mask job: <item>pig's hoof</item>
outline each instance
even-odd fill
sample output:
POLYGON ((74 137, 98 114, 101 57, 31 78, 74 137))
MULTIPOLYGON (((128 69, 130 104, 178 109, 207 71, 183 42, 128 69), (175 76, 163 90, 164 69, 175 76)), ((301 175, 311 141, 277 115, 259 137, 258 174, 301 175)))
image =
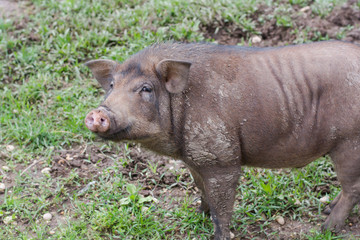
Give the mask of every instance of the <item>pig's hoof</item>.
POLYGON ((335 221, 333 222, 329 221, 329 217, 322 226, 321 229, 324 233, 327 230, 329 230, 335 233, 336 233, 340 232, 343 228, 345 224, 342 220, 341 222, 339 221, 335 221))
POLYGON ((218 235, 220 234, 215 233, 213 240, 230 240, 234 238, 231 237, 231 233, 229 231, 229 234, 224 234, 218 235))
POLYGON ((331 211, 331 210, 330 206, 326 206, 323 212, 324 214, 329 215, 330 215, 331 211))

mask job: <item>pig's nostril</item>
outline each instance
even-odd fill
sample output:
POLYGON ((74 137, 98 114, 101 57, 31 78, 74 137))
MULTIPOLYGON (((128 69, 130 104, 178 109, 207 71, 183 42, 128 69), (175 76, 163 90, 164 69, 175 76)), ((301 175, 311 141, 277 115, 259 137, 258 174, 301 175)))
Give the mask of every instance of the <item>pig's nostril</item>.
POLYGON ((93 123, 94 122, 94 118, 92 117, 90 117, 87 119, 89 123, 93 123))
POLYGON ((94 123, 94 118, 92 116, 88 116, 86 119, 86 125, 93 125, 94 123))
POLYGON ((102 117, 101 119, 100 117, 100 124, 103 126, 107 126, 108 124, 108 120, 106 118, 102 117))

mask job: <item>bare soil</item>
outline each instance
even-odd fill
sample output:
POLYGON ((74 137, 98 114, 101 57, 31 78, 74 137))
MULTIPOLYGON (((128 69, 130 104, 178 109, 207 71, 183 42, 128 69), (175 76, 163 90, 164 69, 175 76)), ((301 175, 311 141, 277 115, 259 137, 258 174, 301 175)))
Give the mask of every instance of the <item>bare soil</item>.
MULTIPOLYGON (((163 187, 176 184, 179 181, 174 174, 175 171, 185 168, 181 161, 176 161, 166 157, 157 155, 137 145, 133 145, 128 149, 130 158, 127 159, 127 163, 119 166, 123 175, 128 177, 131 181, 135 181, 141 183, 146 187, 141 193, 146 196, 149 195, 149 190, 153 191, 155 186, 159 186, 163 187)), ((122 157, 127 158, 124 154, 120 154, 115 150, 103 150, 98 147, 102 144, 97 145, 73 148, 68 150, 57 151, 57 153, 54 157, 51 172, 52 177, 66 177, 72 170, 78 173, 79 177, 89 179, 96 177, 102 170, 110 166, 114 165, 114 161, 122 157)), ((186 172, 182 174, 182 181, 191 181, 190 173, 186 172)), ((156 191, 151 194, 159 195, 158 191, 156 191)))
MULTIPOLYGON (((341 33, 345 31, 345 36, 342 40, 348 41, 356 43, 360 43, 360 12, 355 6, 356 1, 350 1, 342 7, 337 7, 325 19, 315 15, 311 12, 311 8, 306 8, 294 7, 294 11, 290 14, 292 21, 292 27, 287 27, 279 25, 275 17, 271 17, 263 23, 258 22, 259 16, 273 16, 275 9, 264 5, 259 7, 257 11, 249 17, 256 23, 256 31, 259 32, 258 36, 263 40, 258 43, 253 43, 252 46, 264 47, 265 46, 280 46, 292 44, 303 34, 306 39, 311 40, 317 40, 321 37, 328 37, 331 39, 338 39, 341 33), (352 26, 352 29, 346 30, 348 25, 352 26)), ((251 34, 231 24, 218 22, 213 25, 202 26, 205 38, 211 38, 222 44, 226 44, 235 45, 244 41, 247 43, 249 39, 257 34, 251 34)))
POLYGON ((12 1, 8 0, 0 0, 0 18, 3 17, 15 16, 19 16, 22 14, 22 10, 20 7, 18 2, 13 0, 12 1))

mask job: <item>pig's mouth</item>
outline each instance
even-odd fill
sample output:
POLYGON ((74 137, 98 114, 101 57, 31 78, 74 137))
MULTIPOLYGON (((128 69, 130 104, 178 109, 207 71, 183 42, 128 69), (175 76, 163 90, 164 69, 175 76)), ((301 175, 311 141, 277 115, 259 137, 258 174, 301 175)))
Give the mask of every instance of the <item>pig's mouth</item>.
POLYGON ((130 132, 132 127, 130 126, 132 125, 129 125, 124 128, 121 129, 114 132, 102 133, 104 134, 98 133, 98 134, 100 137, 106 140, 117 141, 126 140, 130 140, 130 132))

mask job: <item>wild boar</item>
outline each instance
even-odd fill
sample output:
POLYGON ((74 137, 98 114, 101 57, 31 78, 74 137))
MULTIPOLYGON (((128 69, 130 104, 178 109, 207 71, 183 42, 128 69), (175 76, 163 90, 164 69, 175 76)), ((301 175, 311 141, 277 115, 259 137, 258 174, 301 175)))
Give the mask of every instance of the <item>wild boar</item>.
POLYGON ((229 223, 231 218, 236 190, 242 166, 277 168, 301 167, 324 155, 329 155, 333 161, 342 190, 329 206, 329 214, 322 228, 339 230, 344 226, 344 222, 354 205, 360 201, 360 48, 354 44, 335 41, 308 44, 275 48, 253 48, 207 44, 192 44, 170 43, 156 44, 137 53, 122 63, 109 60, 95 60, 85 63, 106 92, 106 98, 99 107, 88 114, 85 120, 86 126, 102 138, 115 141, 128 140, 137 142, 158 153, 183 160, 190 170, 202 195, 201 211, 210 212, 214 223, 216 240, 230 239, 229 223))

